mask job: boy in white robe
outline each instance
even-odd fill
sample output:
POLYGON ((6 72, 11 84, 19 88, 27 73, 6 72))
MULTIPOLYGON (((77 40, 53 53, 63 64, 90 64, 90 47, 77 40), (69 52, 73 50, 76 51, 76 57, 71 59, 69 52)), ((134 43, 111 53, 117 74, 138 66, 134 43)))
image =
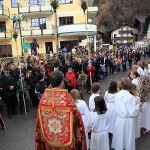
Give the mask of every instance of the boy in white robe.
POLYGON ((82 120, 84 125, 86 137, 86 140, 87 148, 89 148, 88 131, 87 133, 86 124, 87 120, 90 114, 90 112, 88 108, 86 103, 84 102, 86 101, 81 100, 81 96, 78 90, 76 89, 72 89, 74 90, 71 90, 70 94, 75 102, 78 109, 82 116, 82 120))
POLYGON ((92 85, 92 94, 89 99, 89 107, 90 111, 94 110, 95 108, 95 104, 94 99, 96 96, 100 96, 99 92, 100 94, 100 83, 96 82, 95 81, 92 85))
POLYGON ((90 134, 91 131, 91 137, 90 150, 109 150, 109 141, 108 132, 107 130, 109 126, 108 123, 109 123, 108 118, 106 111, 106 107, 105 102, 103 97, 99 96, 98 96, 94 98, 95 104, 95 110, 91 112, 87 122, 87 129, 90 134))
POLYGON ((134 96, 129 93, 129 91, 131 87, 131 83, 129 79, 125 78, 120 82, 120 87, 121 91, 118 92, 115 97, 115 108, 117 115, 114 131, 112 142, 112 148, 114 148, 116 150, 124 150, 122 149, 129 150, 135 150, 135 125, 134 116, 135 118, 138 114, 140 109, 140 106, 142 106, 142 103, 136 104, 134 97, 134 96))

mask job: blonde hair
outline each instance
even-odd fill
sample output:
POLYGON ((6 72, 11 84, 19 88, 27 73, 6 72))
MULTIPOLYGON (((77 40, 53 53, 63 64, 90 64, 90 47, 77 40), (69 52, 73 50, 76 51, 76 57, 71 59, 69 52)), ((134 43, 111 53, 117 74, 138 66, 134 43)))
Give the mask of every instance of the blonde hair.
POLYGON ((81 97, 79 91, 76 89, 72 89, 70 93, 70 94, 74 101, 78 101, 76 100, 81 99, 81 97))
POLYGON ((143 67, 143 63, 140 61, 136 63, 138 64, 137 65, 142 68, 143 67))
POLYGON ((150 78, 146 76, 141 76, 139 82, 140 80, 140 93, 142 98, 149 97, 150 95, 150 78))

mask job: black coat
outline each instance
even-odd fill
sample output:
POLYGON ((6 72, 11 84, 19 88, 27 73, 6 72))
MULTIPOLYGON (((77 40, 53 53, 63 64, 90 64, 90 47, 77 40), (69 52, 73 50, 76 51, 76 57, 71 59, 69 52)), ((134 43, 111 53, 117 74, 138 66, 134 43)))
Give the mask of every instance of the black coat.
POLYGON ((3 75, 1 78, 1 84, 3 96, 12 96, 16 94, 16 88, 15 90, 16 80, 13 75, 10 74, 8 78, 6 75, 3 75), (14 86, 14 89, 12 90, 10 90, 10 86, 14 86))

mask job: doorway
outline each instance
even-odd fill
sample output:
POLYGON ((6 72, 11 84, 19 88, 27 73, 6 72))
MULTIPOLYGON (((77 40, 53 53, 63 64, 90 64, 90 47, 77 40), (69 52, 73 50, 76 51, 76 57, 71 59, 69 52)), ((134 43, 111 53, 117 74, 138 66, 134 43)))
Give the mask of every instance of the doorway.
POLYGON ((0 45, 0 55, 1 59, 3 57, 12 57, 12 46, 10 45, 0 45))
POLYGON ((53 54, 53 43, 51 42, 45 42, 45 46, 46 54, 50 54, 51 51, 53 54))

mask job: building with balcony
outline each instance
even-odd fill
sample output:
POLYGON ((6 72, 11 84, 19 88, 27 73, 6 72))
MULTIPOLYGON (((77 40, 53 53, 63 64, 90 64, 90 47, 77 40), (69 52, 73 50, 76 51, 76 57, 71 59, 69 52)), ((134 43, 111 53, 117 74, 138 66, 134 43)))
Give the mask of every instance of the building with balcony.
POLYGON ((122 44, 129 44, 133 42, 134 40, 134 35, 132 34, 132 30, 133 30, 132 26, 131 26, 127 24, 124 24, 122 25, 110 30, 111 38, 112 45, 113 44, 119 45, 122 44))
MULTIPOLYGON (((50 53, 50 51, 56 52, 57 48, 56 47, 57 43, 56 42, 56 36, 58 41, 58 47, 62 49, 66 46, 68 51, 71 51, 71 49, 84 39, 86 39, 86 27, 88 36, 92 37, 96 39, 97 28, 95 24, 95 17, 99 8, 92 6, 93 0, 88 5, 87 13, 84 15, 83 11, 80 6, 80 0, 58 0, 59 4, 56 15, 57 19, 57 24, 56 26, 55 16, 54 12, 50 4, 52 0, 25 0, 27 1, 21 0, 1 0, 0 3, 0 57, 6 57, 17 56, 16 45, 19 51, 19 55, 21 55, 23 50, 22 45, 23 42, 30 43, 32 44, 32 37, 36 37, 38 41, 38 46, 39 44, 38 51, 40 53, 50 53), (15 22, 10 19, 12 14, 20 15, 24 15, 28 20, 20 22, 17 27, 19 31, 19 35, 17 39, 17 46, 12 36, 11 32, 15 22), (87 22, 87 27, 85 24, 85 17, 87 22)), ((30 47, 29 52, 31 52, 32 46, 30 47)))

